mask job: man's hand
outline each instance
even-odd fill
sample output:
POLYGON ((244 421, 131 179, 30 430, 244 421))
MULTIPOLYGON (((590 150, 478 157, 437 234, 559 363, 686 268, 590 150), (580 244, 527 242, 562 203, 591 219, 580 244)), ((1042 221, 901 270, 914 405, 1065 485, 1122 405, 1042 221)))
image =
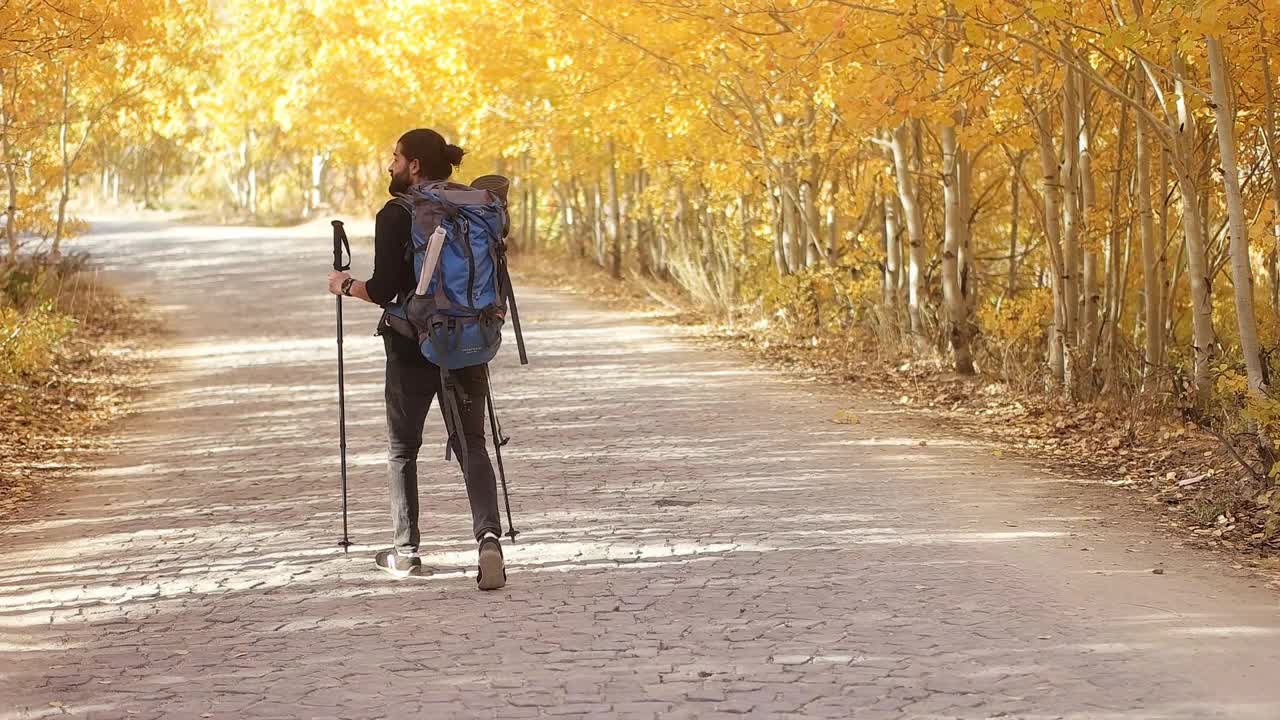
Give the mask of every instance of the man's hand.
POLYGON ((342 294, 342 286, 345 281, 350 278, 350 274, 346 272, 330 271, 328 274, 328 290, 331 294, 341 296, 342 294))

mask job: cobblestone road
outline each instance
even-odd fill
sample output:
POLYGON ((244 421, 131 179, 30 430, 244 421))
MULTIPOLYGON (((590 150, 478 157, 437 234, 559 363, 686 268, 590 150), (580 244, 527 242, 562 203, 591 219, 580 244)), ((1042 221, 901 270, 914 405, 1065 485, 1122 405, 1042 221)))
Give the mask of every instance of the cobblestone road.
POLYGON ((176 328, 151 392, 123 428, 120 449, 0 528, 0 718, 519 718, 547 716, 641 718, 1280 718, 1280 614, 1275 597, 1140 529, 1122 529, 1083 511, 1082 490, 938 433, 894 411, 759 370, 685 342, 670 330, 530 287, 522 303, 534 366, 519 370, 507 353, 494 381, 512 440, 507 457, 521 542, 507 548, 512 583, 497 594, 475 591, 469 521, 460 477, 434 450, 424 461, 424 551, 433 576, 396 581, 378 572, 369 558, 389 541, 381 392, 381 346, 369 333, 376 313, 348 302, 347 351, 354 549, 340 553, 332 303, 321 291, 329 251, 325 226, 291 230, 198 227, 141 221, 105 223, 85 242, 133 291, 148 294, 176 328), (855 426, 829 423, 835 412, 852 407, 862 420, 855 426))

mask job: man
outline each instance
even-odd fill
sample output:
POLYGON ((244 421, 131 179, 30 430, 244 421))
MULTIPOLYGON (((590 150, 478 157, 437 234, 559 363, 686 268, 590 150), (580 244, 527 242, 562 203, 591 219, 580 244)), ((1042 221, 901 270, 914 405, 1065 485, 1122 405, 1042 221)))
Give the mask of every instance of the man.
MULTIPOLYGON (((386 355, 385 396, 389 443, 389 471, 394 548, 377 553, 375 561, 379 568, 400 577, 421 573, 417 461, 426 416, 434 398, 442 394, 441 370, 424 358, 415 340, 399 335, 380 322, 378 332, 383 338, 386 355)), ((465 459, 456 440, 451 446, 464 468, 475 536, 479 544, 479 588, 486 590, 501 588, 505 582, 495 477, 486 448, 484 427, 487 386, 487 364, 451 371, 454 380, 471 401, 459 404, 468 455, 465 459)), ((392 200, 376 214, 374 271, 368 281, 357 281, 346 272, 329 272, 328 288, 331 293, 353 297, 381 306, 405 300, 416 287, 412 259, 406 251, 411 241, 412 218, 408 209, 392 200)), ((396 144, 390 166, 390 193, 395 197, 421 183, 447 181, 462 160, 463 150, 447 143, 437 131, 418 128, 403 135, 396 144)))

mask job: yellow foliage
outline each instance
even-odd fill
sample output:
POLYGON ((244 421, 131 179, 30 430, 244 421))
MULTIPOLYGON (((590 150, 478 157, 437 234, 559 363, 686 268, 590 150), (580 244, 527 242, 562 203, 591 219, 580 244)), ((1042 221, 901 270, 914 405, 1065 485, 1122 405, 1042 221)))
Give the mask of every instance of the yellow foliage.
POLYGON ((1012 298, 1005 298, 997 302, 984 303, 978 307, 978 324, 987 342, 1005 351, 1023 354, 1036 354, 1044 344, 1044 335, 1048 324, 1046 318, 1052 317, 1052 297, 1049 289, 1040 288, 1026 291, 1012 298))
POLYGON ((58 312, 52 302, 46 302, 26 311, 10 306, 0 306, 0 384, 11 383, 32 377, 48 368, 60 354, 60 348, 73 329, 76 321, 58 312))
MULTIPOLYGON (((1083 254, 1098 268, 1097 305, 1120 308, 1117 331, 1096 334, 1126 347, 1141 346, 1143 273, 1134 158, 1135 117, 1145 119, 1153 176, 1163 156, 1175 159, 1154 204, 1167 208, 1162 281, 1178 279, 1161 298, 1173 331, 1164 361, 1181 361, 1191 343, 1187 266, 1173 169, 1192 167, 1209 224, 1213 329, 1227 355, 1234 353, 1238 333, 1219 226, 1226 210, 1218 168, 1204 34, 1222 36, 1237 112, 1239 164, 1254 178, 1244 189, 1258 271, 1268 262, 1270 154, 1265 136, 1267 73, 1280 16, 1273 2, 1255 8, 1232 0, 1180 0, 1135 11, 1098 0, 964 0, 949 4, 883 0, 872 11, 835 3, 761 3, 757 0, 690 0, 673 4, 619 0, 422 0, 382 5, 360 0, 174 2, 59 0, 39 7, 68 9, 13 24, 21 38, 61 30, 77 16, 103 31, 77 36, 76 51, 16 57, 0 85, 18 90, 3 114, 18 118, 7 136, 30 170, 18 180, 21 230, 48 235, 62 172, 56 123, 32 121, 59 116, 59 69, 72 73, 72 133, 92 139, 70 175, 134 164, 135 180, 163 165, 184 193, 252 212, 288 205, 313 210, 312 191, 348 211, 371 212, 384 193, 383 164, 394 138, 411 127, 434 126, 469 151, 462 180, 497 169, 537 195, 538 240, 595 251, 619 232, 624 256, 712 305, 753 305, 806 327, 847 328, 884 309, 883 203, 893 207, 899 235, 908 230, 897 174, 885 151, 885 137, 901 127, 920 212, 916 289, 925 327, 945 336, 949 314, 942 306, 944 186, 960 181, 940 156, 940 131, 952 128, 965 173, 965 283, 981 343, 1039 369, 1053 309, 1048 290, 1028 287, 1061 278, 1066 239, 1046 239, 1045 207, 1056 189, 1078 204, 1074 309, 1085 312, 1083 254), (1188 158, 1179 158, 1175 96, 1177 76, 1185 79, 1197 132, 1188 158), (1087 97, 1080 110, 1087 134, 1065 138, 1068 65, 1087 97), (1010 251, 1013 163, 1020 163, 1018 246, 1010 251), (1144 57, 1146 97, 1137 97, 1127 59, 1144 57), (996 297, 1010 252, 1018 262, 1010 298, 996 297), (1052 166, 1072 171, 1057 187, 1044 182, 1041 149, 1052 166), (620 182, 619 218, 611 218, 610 171, 620 182), (1089 166, 1066 150, 1087 138, 1089 166)), ((907 294, 908 239, 899 236, 898 273, 896 294, 907 294)), ((1259 303, 1263 342, 1277 342, 1272 315, 1259 303)), ((1085 345, 1082 318, 1073 344, 1085 345)), ((1259 299, 1270 297, 1258 273, 1259 299)))

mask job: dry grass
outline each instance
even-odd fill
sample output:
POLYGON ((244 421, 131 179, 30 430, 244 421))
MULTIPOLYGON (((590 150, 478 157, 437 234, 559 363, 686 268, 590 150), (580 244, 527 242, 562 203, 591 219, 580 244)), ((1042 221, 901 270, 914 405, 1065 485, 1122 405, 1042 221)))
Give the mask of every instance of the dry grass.
POLYGON ((102 282, 95 271, 87 269, 83 256, 49 264, 38 258, 17 265, 0 265, 0 308, 11 359, 18 358, 0 377, 0 518, 7 515, 78 465, 79 452, 104 445, 103 428, 126 412, 134 389, 140 387, 147 368, 143 345, 154 333, 152 321, 145 307, 125 300, 102 282))
POLYGON ((518 296, 520 283, 531 283, 590 298, 614 308, 641 312, 666 321, 681 324, 701 324, 707 321, 708 311, 691 299, 677 285, 630 273, 620 282, 612 278, 607 271, 588 259, 579 258, 554 250, 547 250, 534 253, 521 253, 512 257, 511 265, 518 296))

